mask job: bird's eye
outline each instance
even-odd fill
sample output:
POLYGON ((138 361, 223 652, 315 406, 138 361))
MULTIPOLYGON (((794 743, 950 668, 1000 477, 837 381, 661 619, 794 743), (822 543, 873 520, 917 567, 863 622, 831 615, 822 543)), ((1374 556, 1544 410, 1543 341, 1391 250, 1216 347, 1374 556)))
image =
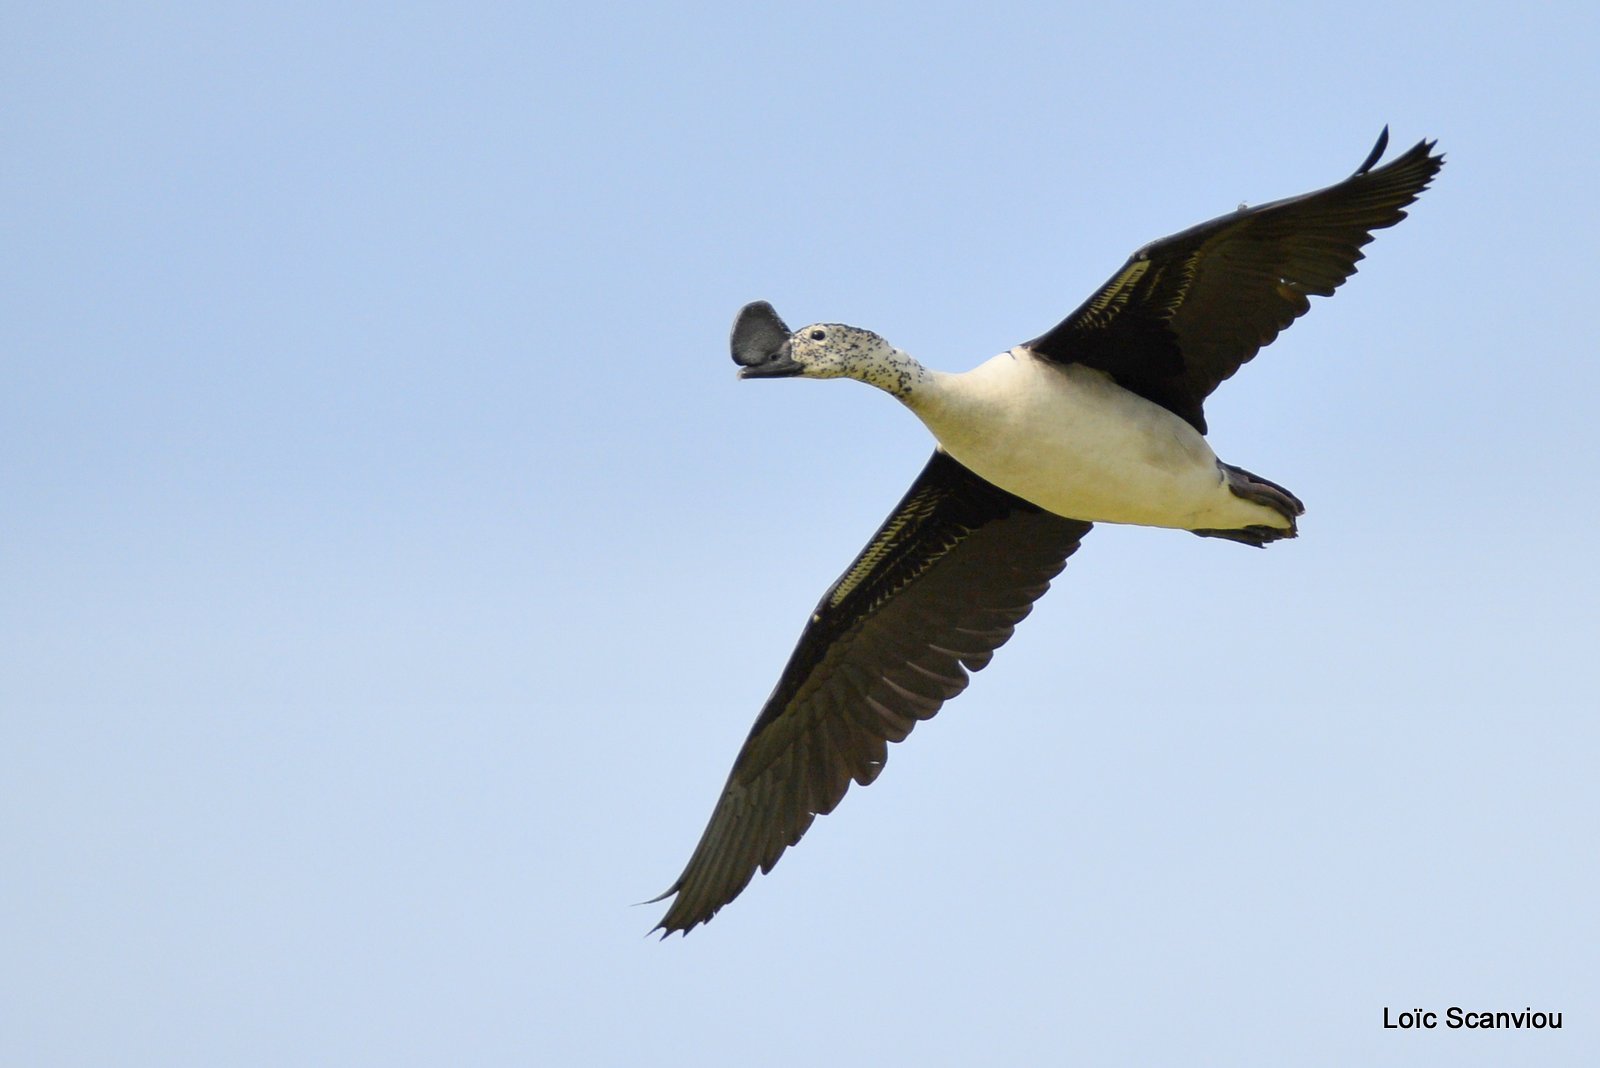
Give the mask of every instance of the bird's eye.
POLYGON ((815 341, 823 341, 826 337, 825 330, 818 329, 811 331, 810 338, 815 341))

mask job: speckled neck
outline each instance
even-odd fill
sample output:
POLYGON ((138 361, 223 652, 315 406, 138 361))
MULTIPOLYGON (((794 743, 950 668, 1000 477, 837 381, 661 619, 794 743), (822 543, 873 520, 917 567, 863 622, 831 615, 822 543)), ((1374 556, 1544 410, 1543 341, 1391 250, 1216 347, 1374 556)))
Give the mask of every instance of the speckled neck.
POLYGON ((933 373, 904 351, 891 348, 887 353, 876 355, 858 366, 854 377, 889 393, 902 401, 906 401, 917 388, 933 381, 933 373))

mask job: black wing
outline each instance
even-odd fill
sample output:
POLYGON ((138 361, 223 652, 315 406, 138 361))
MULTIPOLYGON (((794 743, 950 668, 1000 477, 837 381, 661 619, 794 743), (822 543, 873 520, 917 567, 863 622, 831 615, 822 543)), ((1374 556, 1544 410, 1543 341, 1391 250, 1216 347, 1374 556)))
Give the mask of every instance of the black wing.
POLYGON ((658 900, 677 895, 657 929, 669 934, 706 922, 748 885, 757 868, 769 872, 786 848, 798 842, 817 815, 833 811, 853 780, 865 786, 875 780, 886 760, 886 742, 903 740, 918 720, 929 718, 968 684, 968 672, 983 668, 1061 569, 1092 524, 1052 515, 978 477, 940 450, 936 452, 900 504, 818 605, 738 756, 708 824, 684 872, 658 900))
POLYGON ((1386 127, 1371 154, 1349 179, 1319 191, 1231 213, 1145 246, 1098 292, 1060 324, 1026 346, 1050 360, 1079 363, 1108 372, 1121 386, 1169 409, 1204 433, 1203 400, 1309 308, 1308 295, 1328 296, 1354 272, 1373 231, 1397 224, 1442 166, 1442 156, 1430 154, 1435 142, 1423 141, 1387 165, 1372 170, 1388 142, 1386 127))

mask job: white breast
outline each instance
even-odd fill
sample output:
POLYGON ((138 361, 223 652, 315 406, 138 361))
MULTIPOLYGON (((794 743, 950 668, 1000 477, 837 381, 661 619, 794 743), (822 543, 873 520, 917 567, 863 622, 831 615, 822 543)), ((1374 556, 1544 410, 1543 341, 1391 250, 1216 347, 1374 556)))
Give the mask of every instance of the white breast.
POLYGON ((1192 426, 1167 410, 1121 388, 1105 374, 1079 365, 1056 365, 1020 348, 1001 354, 965 374, 938 374, 904 398, 948 453, 982 477, 1056 514, 1094 521, 1192 529, 1232 529, 1255 523, 1283 527, 1283 519, 1267 508, 1241 500, 1226 488, 1213 450, 1192 426))

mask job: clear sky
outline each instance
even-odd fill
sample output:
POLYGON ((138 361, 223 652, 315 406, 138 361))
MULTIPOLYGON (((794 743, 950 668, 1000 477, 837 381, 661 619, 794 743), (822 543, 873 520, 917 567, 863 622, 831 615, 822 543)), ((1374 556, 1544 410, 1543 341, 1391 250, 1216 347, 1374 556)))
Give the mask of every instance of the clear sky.
POLYGON ((1596 499, 1597 17, 1592 3, 1525 5, 1503 15, 1443 4, 804 5, 782 14, 747 5, 8 4, 0 61, 0 1062, 17 1065, 833 1064, 1594 1064, 1600 1056, 1596 499), (1305 498, 1301 539, 1260 551, 1172 532, 1098 528, 992 667, 707 928, 664 944, 644 936, 701 829, 735 752, 813 604, 907 487, 931 442, 892 400, 854 383, 736 382, 725 339, 736 309, 764 297, 792 323, 851 321, 944 369, 963 369, 1056 323, 1143 242, 1229 210, 1342 179, 1388 122, 1396 151, 1435 136, 1450 162, 1404 224, 1379 236, 1357 276, 1224 387, 1207 407, 1216 451, 1305 498), (1561 1032, 1385 1032, 1383 1008, 1563 1010, 1561 1032))

